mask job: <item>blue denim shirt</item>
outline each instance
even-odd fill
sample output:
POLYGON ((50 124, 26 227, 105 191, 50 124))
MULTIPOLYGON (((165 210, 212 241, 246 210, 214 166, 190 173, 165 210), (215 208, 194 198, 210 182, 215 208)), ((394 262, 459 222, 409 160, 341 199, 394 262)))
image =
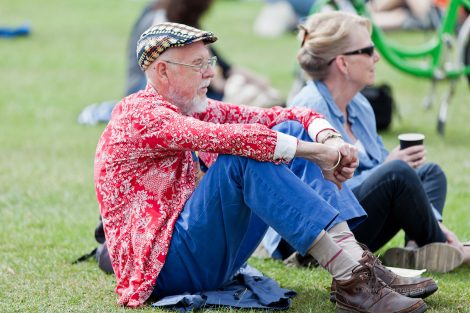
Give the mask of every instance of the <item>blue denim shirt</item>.
MULTIPOLYGON (((346 184, 352 189, 358 186, 382 163, 389 154, 377 132, 375 118, 373 110, 369 102, 361 93, 357 93, 353 98, 347 107, 348 117, 348 121, 354 134, 364 147, 365 152, 359 152, 359 165, 353 178, 348 180, 346 184)), ((333 99, 331 94, 327 87, 323 82, 310 80, 288 105, 290 107, 297 106, 310 108, 324 115, 325 119, 327 119, 336 130, 340 132, 346 142, 353 143, 344 127, 345 118, 333 99)), ((431 204, 436 219, 442 220, 442 217, 438 210, 431 204)))
MULTIPOLYGON (((356 137, 363 145, 366 152, 359 152, 359 166, 356 170, 353 178, 347 181, 347 185, 352 189, 360 184, 371 174, 374 169, 384 161, 388 154, 381 138, 377 133, 373 109, 368 101, 362 94, 358 93, 354 97, 349 104, 347 108, 348 112, 348 120, 351 125, 352 131, 356 137)), ((345 118, 340 110, 335 103, 330 92, 325 84, 320 81, 308 81, 306 85, 294 99, 289 103, 288 107, 297 106, 310 108, 324 115, 334 128, 340 132, 346 142, 352 143, 351 139, 348 135, 344 127, 345 118)))

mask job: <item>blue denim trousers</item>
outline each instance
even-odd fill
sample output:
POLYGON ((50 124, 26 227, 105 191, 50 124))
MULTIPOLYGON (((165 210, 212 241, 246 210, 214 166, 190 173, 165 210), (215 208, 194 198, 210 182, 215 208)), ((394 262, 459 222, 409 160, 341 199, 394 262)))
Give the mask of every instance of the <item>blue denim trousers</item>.
MULTIPOLYGON (((290 165, 260 162, 244 157, 220 155, 215 163, 207 172, 185 205, 175 225, 168 256, 156 283, 154 292, 158 297, 218 289, 228 281, 248 259, 260 242, 269 226, 276 230, 284 239, 298 251, 305 254, 315 239, 322 230, 345 220, 353 220, 358 222, 366 215, 350 190, 344 189, 340 192, 334 184, 325 180, 317 166, 310 162, 295 158, 290 165), (302 172, 302 161, 310 168, 302 172), (297 169, 295 173, 290 167, 297 169)), ((284 131, 304 129, 297 122, 286 122, 279 125, 285 127, 284 131)))
MULTIPOLYGON (((350 228, 354 230, 366 217, 364 211, 352 192, 346 184, 343 184, 343 189, 339 190, 333 183, 319 179, 322 175, 318 165, 300 158, 295 158, 287 165, 291 171, 295 173, 301 180, 307 184, 333 206, 342 212, 342 216, 338 217, 327 229, 335 225, 340 222, 347 221, 350 228)), ((270 227, 263 239, 263 246, 274 259, 284 259, 297 250, 284 240, 282 236, 274 228, 270 227)), ((282 123, 274 127, 273 129, 293 136, 301 140, 311 142, 309 135, 299 123, 290 121, 282 123)))
POLYGON ((353 231, 358 241, 367 245, 372 251, 376 251, 396 235, 399 230, 403 229, 408 239, 415 240, 419 246, 434 242, 445 242, 446 239, 438 224, 438 220, 433 212, 433 207, 442 215, 446 194, 446 178, 440 167, 435 164, 429 163, 415 170, 403 161, 395 160, 386 163, 380 166, 359 186, 352 189, 355 195, 368 214, 368 218, 353 231))

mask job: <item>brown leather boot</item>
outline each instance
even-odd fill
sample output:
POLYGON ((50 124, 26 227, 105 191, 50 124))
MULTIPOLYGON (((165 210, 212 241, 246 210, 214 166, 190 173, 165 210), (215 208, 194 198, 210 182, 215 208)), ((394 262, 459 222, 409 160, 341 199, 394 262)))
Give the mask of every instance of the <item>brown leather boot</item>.
MULTIPOLYGON (((411 298, 425 298, 437 291, 438 287, 434 280, 432 278, 420 277, 403 277, 398 275, 382 265, 379 259, 369 251, 365 251, 362 259, 358 262, 361 264, 369 264, 373 267, 375 275, 396 292, 411 298)), ((330 301, 335 302, 336 281, 334 278, 331 286, 330 301)))
POLYGON ((344 281, 336 280, 336 312, 341 313, 350 313, 354 312, 367 313, 422 313, 428 308, 422 299, 412 299, 399 294, 394 291, 384 283, 381 279, 376 276, 373 265, 366 263, 360 264, 353 270, 351 279, 344 281))

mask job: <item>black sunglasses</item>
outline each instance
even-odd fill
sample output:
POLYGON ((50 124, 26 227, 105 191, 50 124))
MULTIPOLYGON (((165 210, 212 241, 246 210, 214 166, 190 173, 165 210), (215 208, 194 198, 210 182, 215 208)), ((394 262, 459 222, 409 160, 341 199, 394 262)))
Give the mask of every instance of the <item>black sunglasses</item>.
POLYGON ((371 46, 364 48, 348 52, 342 54, 345 55, 353 55, 362 54, 366 54, 369 56, 373 56, 375 48, 374 44, 373 46, 372 44, 371 46))
MULTIPOLYGON (((356 50, 343 53, 341 54, 344 55, 355 55, 366 54, 371 57, 373 56, 375 50, 375 46, 373 45, 371 45, 371 46, 356 50)), ((334 58, 328 62, 328 66, 329 65, 336 59, 336 57, 334 58)))
POLYGON ((300 47, 303 47, 309 34, 307 29, 306 27, 302 25, 298 25, 299 31, 303 31, 304 32, 302 41, 300 47))

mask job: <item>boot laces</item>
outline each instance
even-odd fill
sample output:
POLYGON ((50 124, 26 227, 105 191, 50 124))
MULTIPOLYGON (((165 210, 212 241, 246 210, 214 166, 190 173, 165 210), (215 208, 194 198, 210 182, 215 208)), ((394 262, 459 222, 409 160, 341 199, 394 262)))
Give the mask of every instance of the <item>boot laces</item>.
POLYGON ((396 274, 392 271, 383 265, 379 258, 373 254, 370 250, 368 250, 366 246, 362 244, 358 244, 363 248, 365 254, 369 257, 368 258, 373 260, 373 266, 385 272, 387 272, 393 276, 396 276, 396 274))
POLYGON ((354 273, 358 273, 358 275, 368 277, 367 283, 369 290, 377 295, 380 295, 383 289, 388 287, 376 274, 374 270, 374 266, 375 266, 378 260, 377 258, 373 258, 372 263, 366 262, 355 267, 352 272, 354 273))

